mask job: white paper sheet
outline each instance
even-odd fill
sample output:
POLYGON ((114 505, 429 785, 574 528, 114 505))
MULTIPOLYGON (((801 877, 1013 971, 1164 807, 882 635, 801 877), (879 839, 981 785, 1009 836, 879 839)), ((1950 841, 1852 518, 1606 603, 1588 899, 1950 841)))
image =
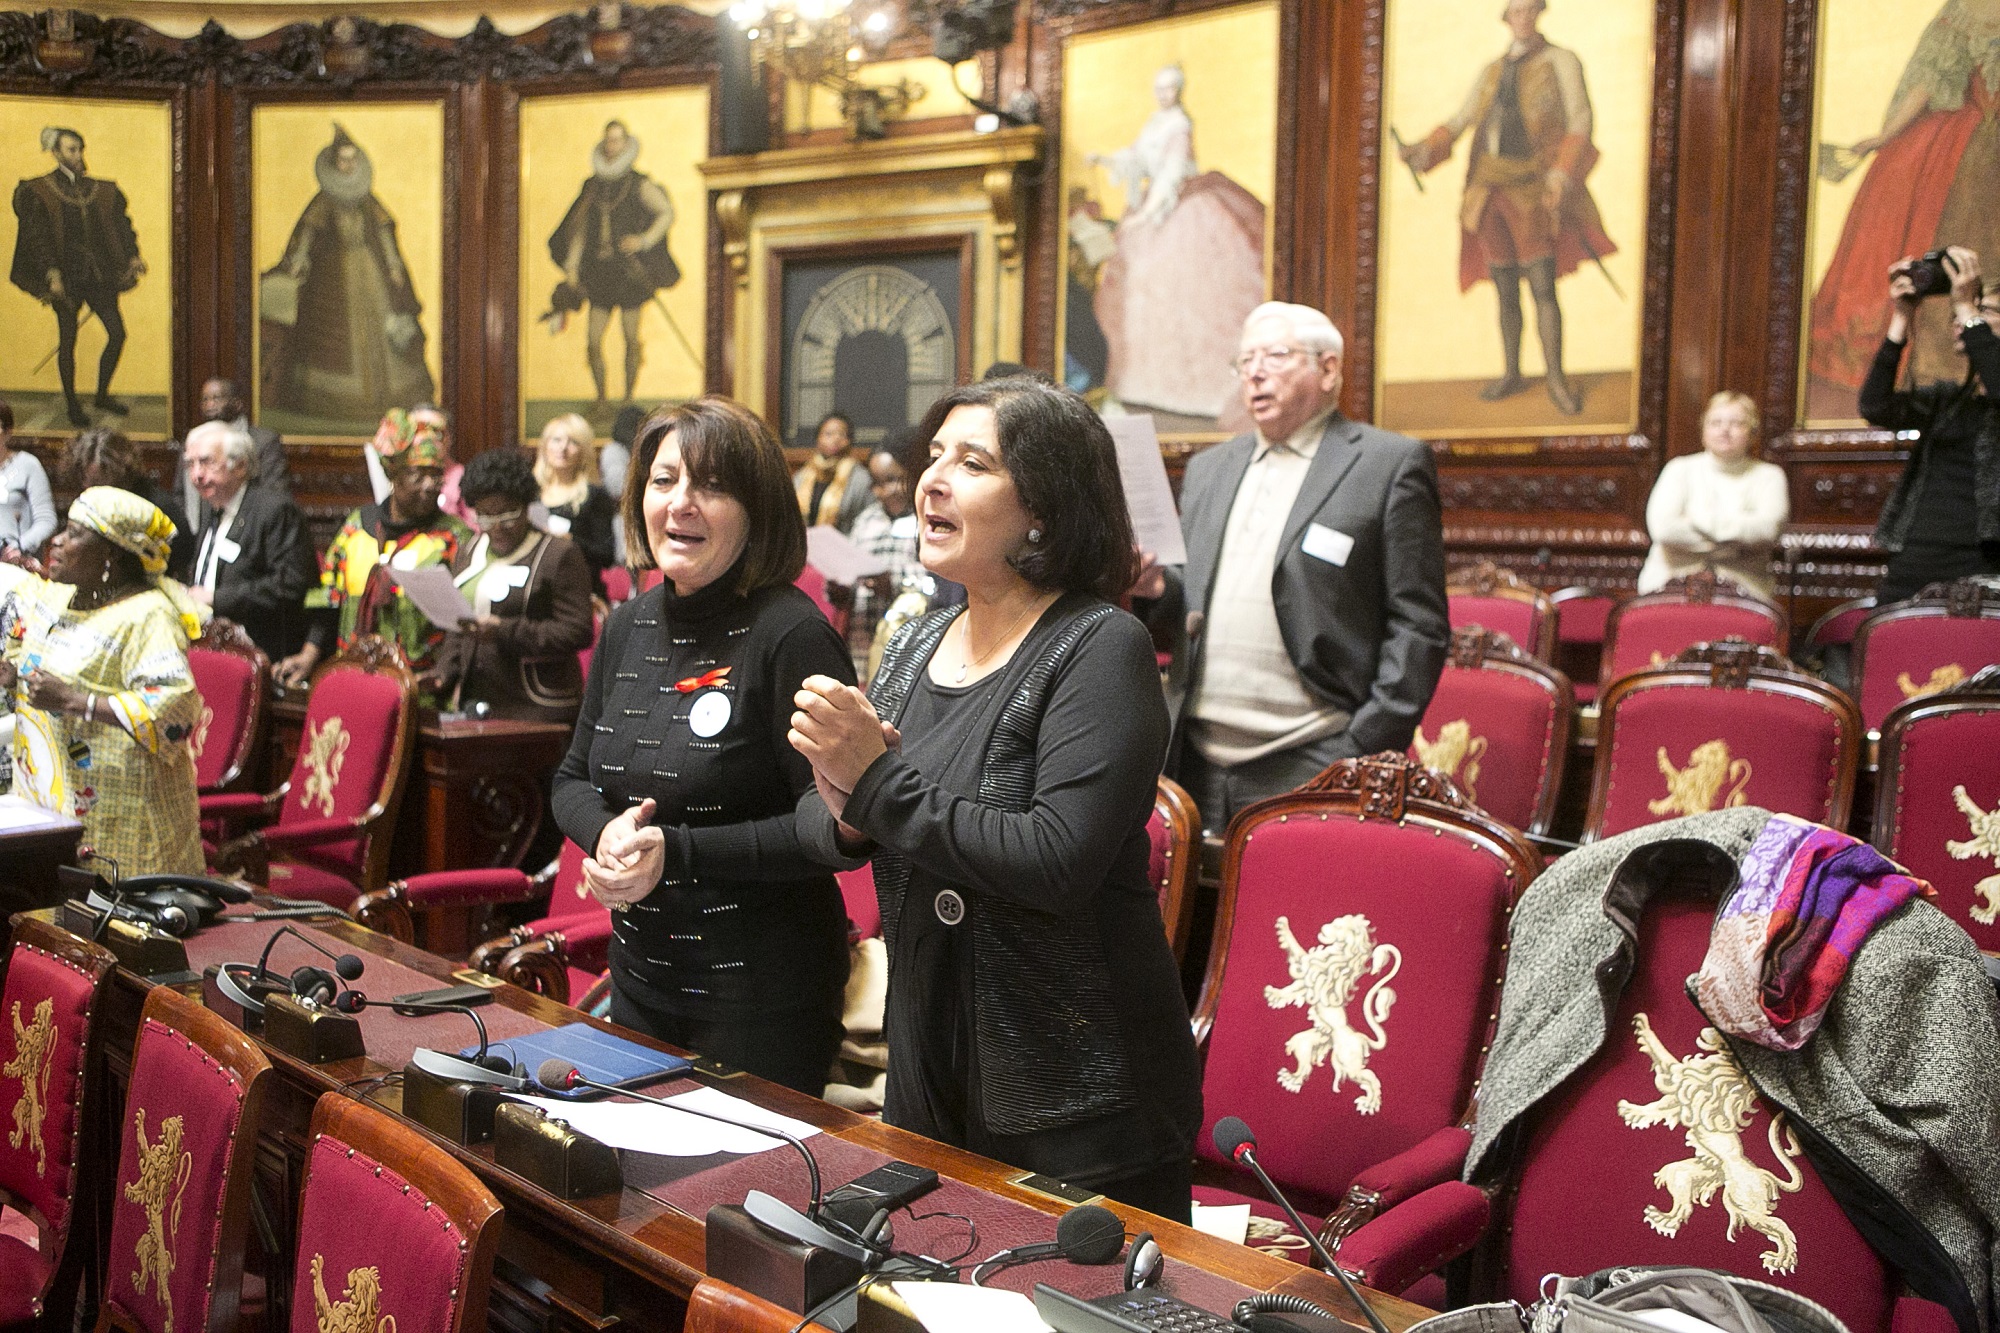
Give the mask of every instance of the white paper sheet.
POLYGON ((1197 1202, 1192 1205, 1192 1227, 1196 1230, 1238 1245, 1246 1243, 1251 1206, 1247 1204, 1208 1206, 1197 1202))
POLYGON ((830 582, 851 585, 862 579, 886 572, 889 564, 857 545, 845 534, 832 526, 816 525, 807 528, 808 561, 830 582))
POLYGON ((1149 414, 1104 418, 1117 448, 1118 466, 1136 541, 1142 550, 1151 552, 1160 565, 1185 565, 1187 555, 1177 510, 1158 441, 1154 420, 1149 414))
POLYGON ((903 1281, 892 1283, 893 1292, 907 1304, 928 1333, 1049 1333, 1049 1326, 1039 1317, 1031 1300, 1019 1292, 954 1283, 903 1281))
POLYGON ((385 568, 387 574, 408 597, 411 603, 435 625, 446 630, 456 630, 460 620, 475 618, 474 609, 455 584, 450 569, 444 566, 430 566, 411 569, 398 569, 392 565, 385 568))
MULTIPOLYGON (((666 1156, 697 1157, 722 1152, 752 1154, 786 1146, 783 1140, 647 1103, 611 1101, 573 1102, 561 1099, 519 1096, 515 1099, 541 1108, 551 1116, 612 1147, 666 1156)), ((775 1127, 805 1139, 819 1132, 813 1126, 771 1112, 711 1088, 703 1088, 668 1100, 736 1120, 775 1127)))
POLYGON ((20 796, 0 796, 0 830, 9 832, 74 827, 78 821, 35 804, 20 796))

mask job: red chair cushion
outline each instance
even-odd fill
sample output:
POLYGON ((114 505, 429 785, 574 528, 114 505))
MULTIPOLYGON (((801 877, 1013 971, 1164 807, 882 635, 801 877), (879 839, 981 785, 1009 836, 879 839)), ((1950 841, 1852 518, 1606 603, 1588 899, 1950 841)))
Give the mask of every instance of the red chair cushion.
POLYGON ((1705 603, 1629 604, 1618 619, 1615 640, 1609 647, 1612 678, 1667 661, 1695 643, 1736 636, 1757 644, 1779 648, 1777 619, 1774 611, 1705 603))
POLYGON ((1839 716, 1820 702, 1761 691, 1664 684, 1630 691, 1614 703, 1601 737, 1608 734, 1609 785, 1597 835, 1607 836, 1666 819, 1745 803, 1823 823, 1828 818, 1838 773, 1840 745, 1839 716), (1662 769, 1661 751, 1677 776, 1670 780, 1662 769))
POLYGON ((1699 1106, 1725 1128, 1700 1130, 1723 1158, 1707 1157, 1689 1143, 1690 1131, 1660 1118, 1659 1109, 1671 1104, 1635 1031, 1635 1017, 1644 1013, 1666 1056, 1706 1087, 1740 1092, 1749 1086, 1732 1061, 1724 1062, 1699 1043, 1707 1022, 1685 995, 1685 982, 1706 953, 1714 903, 1657 894, 1641 922, 1641 956, 1599 1052, 1542 1103, 1527 1130, 1519 1157, 1519 1190, 1504 1237, 1507 1297, 1532 1302, 1544 1273, 1586 1273, 1614 1265, 1707 1266, 1782 1285, 1825 1304, 1857 1333, 1884 1329, 1895 1284, 1802 1156, 1788 1164, 1771 1147, 1769 1107, 1759 1098, 1740 1108, 1705 1093, 1699 1106), (1677 1221, 1669 1211, 1681 1192, 1688 1194, 1686 1215, 1677 1221), (1775 1270, 1762 1256, 1783 1255, 1775 1270))
POLYGON ((1446 666, 1409 752, 1411 758, 1447 773, 1484 811, 1517 828, 1530 828, 1547 784, 1559 780, 1561 756, 1555 753, 1558 698, 1534 680, 1506 671, 1446 666))
POLYGON ((1514 886, 1501 859, 1456 837, 1438 836, 1418 825, 1296 815, 1255 824, 1243 852, 1216 1017, 1207 1044, 1204 1080, 1205 1121, 1196 1152, 1217 1162, 1210 1135, 1220 1117, 1239 1115, 1259 1133, 1259 1158, 1280 1185, 1300 1191, 1299 1206, 1325 1210, 1338 1202, 1356 1171, 1406 1149, 1459 1118, 1468 1102, 1493 1008, 1514 886), (1278 934, 1281 916, 1311 966, 1330 966, 1329 989, 1348 981, 1339 1009, 1322 1015, 1335 1035, 1316 1024, 1293 967, 1300 965, 1278 934), (1335 950, 1322 947, 1323 928, 1339 937, 1335 950))
POLYGON ((203 703, 202 718, 189 740, 196 766, 197 787, 205 792, 221 784, 240 748, 253 713, 257 675, 251 660, 240 655, 191 647, 188 652, 189 667, 203 703))
POLYGON ((849 922, 856 938, 873 938, 881 934, 881 913, 870 865, 865 865, 855 870, 836 874, 849 922))
POLYGON ((240 1080, 179 1031, 148 1019, 139 1030, 128 1093, 112 1229, 107 1291, 110 1300, 150 1328, 204 1328, 207 1324, 224 1190, 231 1168, 244 1091, 240 1080))
POLYGON ((1878 832, 1887 854, 1938 890, 1933 903, 1967 931, 1983 950, 2000 950, 2000 826, 1991 813, 2000 805, 2000 709, 1980 708, 1921 716, 1903 728, 1893 771, 1883 771, 1879 780, 1894 787, 1894 806, 1887 828, 1878 832))
POLYGON ((1559 643, 1601 644, 1605 638, 1610 613, 1618 603, 1618 599, 1610 596, 1562 598, 1556 602, 1559 643))
POLYGON ((615 565, 605 569, 602 574, 602 581, 607 601, 614 606, 630 598, 633 590, 632 578, 629 570, 624 565, 615 565))
MULTIPOLYGON (((321 676, 313 686, 288 793, 277 820, 280 825, 299 820, 360 817, 385 793, 399 728, 404 696, 396 679, 355 668, 336 668, 321 676)), ((316 845, 309 859, 321 868, 356 879, 362 874, 363 838, 316 845)))
POLYGON ((1519 599, 1471 594, 1451 594, 1448 598, 1449 622, 1454 629, 1471 625, 1506 634, 1527 653, 1536 655, 1540 643, 1541 617, 1534 602, 1519 599))
POLYGON ((4 991, 0 991, 0 1108, 0 1186, 41 1213, 59 1246, 66 1229, 74 1187, 80 1098, 82 1094, 86 1039, 94 993, 90 977, 62 960, 29 945, 16 945, 12 951, 4 991))
POLYGON ((844 633, 847 618, 846 613, 833 606, 826 592, 827 579, 814 565, 806 564, 795 582, 795 586, 804 591, 836 630, 844 633))
POLYGON ((399 1331, 450 1329, 466 1274, 467 1237, 419 1192, 396 1173, 325 1134, 311 1145, 299 1225, 291 1333, 316 1333, 324 1326, 376 1330, 384 1316, 392 1316, 399 1331))
POLYGON ((53 1274, 53 1266, 41 1252, 18 1237, 10 1234, 0 1234, 0 1326, 10 1327, 25 1326, 39 1314, 39 1303, 53 1274))
POLYGON ((1870 627, 1864 648, 1858 701, 1866 728, 1878 731, 1891 710, 1906 699, 1931 694, 1957 683, 1987 665, 2000 663, 2000 619, 1939 617, 1888 618, 1870 627))
POLYGON ((586 920, 608 915, 608 909, 589 893, 583 882, 582 864, 585 859, 584 850, 565 838, 560 851, 557 872, 552 884, 543 928, 562 928, 573 920, 586 920))
MULTIPOLYGON (((270 868, 270 891, 282 897, 311 899, 345 911, 352 908, 361 891, 356 884, 346 876, 326 870, 302 859, 288 862, 272 861, 270 868)), ((304 848, 296 853, 302 858, 313 854, 318 849, 304 848)))

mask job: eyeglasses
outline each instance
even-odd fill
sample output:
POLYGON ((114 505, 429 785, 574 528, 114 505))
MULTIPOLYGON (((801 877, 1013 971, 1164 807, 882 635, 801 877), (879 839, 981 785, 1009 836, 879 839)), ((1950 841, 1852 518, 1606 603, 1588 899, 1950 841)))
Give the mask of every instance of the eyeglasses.
POLYGON ((1296 357, 1311 354, 1307 349, 1298 349, 1282 346, 1248 350, 1230 362, 1231 369, 1237 376, 1246 378, 1253 374, 1261 367, 1277 368, 1296 357))
POLYGON ((518 508, 513 510, 495 514, 487 514, 474 511, 474 522, 479 529, 486 530, 525 518, 526 508, 518 508))

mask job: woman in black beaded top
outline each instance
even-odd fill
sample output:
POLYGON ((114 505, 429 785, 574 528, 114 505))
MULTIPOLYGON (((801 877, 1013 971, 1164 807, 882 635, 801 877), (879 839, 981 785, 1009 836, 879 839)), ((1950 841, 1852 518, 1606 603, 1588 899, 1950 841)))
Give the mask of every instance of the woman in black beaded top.
POLYGON ((1078 395, 1019 376, 961 388, 941 397, 919 429, 928 462, 917 487, 921 561, 931 572, 964 585, 967 602, 910 621, 888 646, 867 697, 830 673, 804 682, 791 742, 813 761, 818 797, 801 805, 800 837, 828 856, 872 851, 891 969, 884 1025, 891 1052, 884 1116, 888 1122, 1185 1222, 1189 1212, 1192 1145, 1201 1117, 1198 1067, 1178 975, 1148 875, 1148 822, 1169 729, 1152 643, 1143 625, 1110 602, 1136 575, 1133 541, 1109 431, 1078 395))
POLYGON ((586 851, 585 885, 617 914, 611 958, 613 1021, 816 1096, 838 1050, 847 965, 845 913, 832 873, 803 853, 794 832, 794 806, 814 786, 809 763, 786 742, 792 695, 808 675, 855 679, 841 638, 793 582, 805 563, 804 530, 781 449, 763 422, 738 403, 713 396, 651 413, 637 435, 623 507, 629 552, 649 554, 666 581, 613 611, 592 662, 575 739, 555 778, 552 804, 564 833, 586 851))

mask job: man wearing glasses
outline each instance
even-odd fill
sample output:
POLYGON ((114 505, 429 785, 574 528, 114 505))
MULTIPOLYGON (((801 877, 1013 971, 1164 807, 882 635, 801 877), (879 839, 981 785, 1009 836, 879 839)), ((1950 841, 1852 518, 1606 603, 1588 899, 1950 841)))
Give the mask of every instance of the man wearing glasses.
POLYGON ((1151 570, 1136 592, 1162 596, 1154 612, 1185 610, 1186 651, 1177 654, 1171 687, 1178 720, 1168 768, 1191 791, 1210 831, 1221 832, 1242 805, 1293 789, 1337 759, 1405 749, 1441 674, 1449 641, 1440 504, 1434 463, 1424 443, 1343 418, 1337 407, 1342 380, 1342 336, 1323 312, 1299 305, 1266 302, 1247 317, 1234 367, 1255 430, 1198 454, 1188 465, 1180 501, 1189 562, 1181 573, 1151 570))

